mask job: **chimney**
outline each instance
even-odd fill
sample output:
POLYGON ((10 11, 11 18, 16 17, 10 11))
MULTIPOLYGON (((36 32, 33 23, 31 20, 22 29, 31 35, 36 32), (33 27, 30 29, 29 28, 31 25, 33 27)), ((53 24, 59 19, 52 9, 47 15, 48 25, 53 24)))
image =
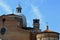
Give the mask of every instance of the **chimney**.
POLYGON ((39 19, 33 19, 33 27, 35 30, 39 30, 39 24, 40 26, 39 22, 39 19))

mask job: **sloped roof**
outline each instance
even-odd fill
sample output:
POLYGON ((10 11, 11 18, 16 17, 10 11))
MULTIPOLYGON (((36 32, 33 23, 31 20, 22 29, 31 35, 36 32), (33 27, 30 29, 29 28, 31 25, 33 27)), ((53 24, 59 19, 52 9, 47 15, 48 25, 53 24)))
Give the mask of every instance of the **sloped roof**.
POLYGON ((53 32, 55 31, 47 30, 45 30, 43 31, 41 32, 53 32))

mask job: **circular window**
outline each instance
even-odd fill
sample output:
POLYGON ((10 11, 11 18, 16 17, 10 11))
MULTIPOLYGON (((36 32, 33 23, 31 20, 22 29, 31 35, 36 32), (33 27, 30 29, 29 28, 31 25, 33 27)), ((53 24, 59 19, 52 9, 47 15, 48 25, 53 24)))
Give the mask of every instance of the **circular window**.
POLYGON ((1 28, 1 34, 4 35, 6 31, 6 28, 1 28))

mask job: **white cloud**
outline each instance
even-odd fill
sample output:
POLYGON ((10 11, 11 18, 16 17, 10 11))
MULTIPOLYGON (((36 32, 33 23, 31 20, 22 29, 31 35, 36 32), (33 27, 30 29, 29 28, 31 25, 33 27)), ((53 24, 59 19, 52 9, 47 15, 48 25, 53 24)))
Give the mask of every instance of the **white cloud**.
POLYGON ((5 10, 6 10, 7 13, 11 13, 12 12, 10 7, 5 3, 3 3, 5 2, 0 0, 0 6, 5 10))
POLYGON ((40 23, 42 24, 46 24, 44 22, 43 16, 41 12, 38 7, 38 6, 31 5, 32 11, 38 20, 39 19, 40 19, 40 23))
POLYGON ((37 6, 31 5, 33 13, 37 16, 38 19, 39 17, 39 20, 42 16, 37 6))
POLYGON ((33 5, 31 5, 32 11, 34 14, 38 19, 42 19, 42 17, 41 12, 40 12, 38 7, 33 5))

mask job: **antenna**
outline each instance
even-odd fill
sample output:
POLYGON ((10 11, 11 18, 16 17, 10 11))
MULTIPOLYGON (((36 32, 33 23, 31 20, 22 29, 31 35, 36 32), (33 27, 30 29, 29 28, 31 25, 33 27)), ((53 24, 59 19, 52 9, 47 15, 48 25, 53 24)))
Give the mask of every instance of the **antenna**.
POLYGON ((48 22, 46 22, 47 26, 46 24, 46 30, 48 30, 49 29, 48 24, 48 22))

